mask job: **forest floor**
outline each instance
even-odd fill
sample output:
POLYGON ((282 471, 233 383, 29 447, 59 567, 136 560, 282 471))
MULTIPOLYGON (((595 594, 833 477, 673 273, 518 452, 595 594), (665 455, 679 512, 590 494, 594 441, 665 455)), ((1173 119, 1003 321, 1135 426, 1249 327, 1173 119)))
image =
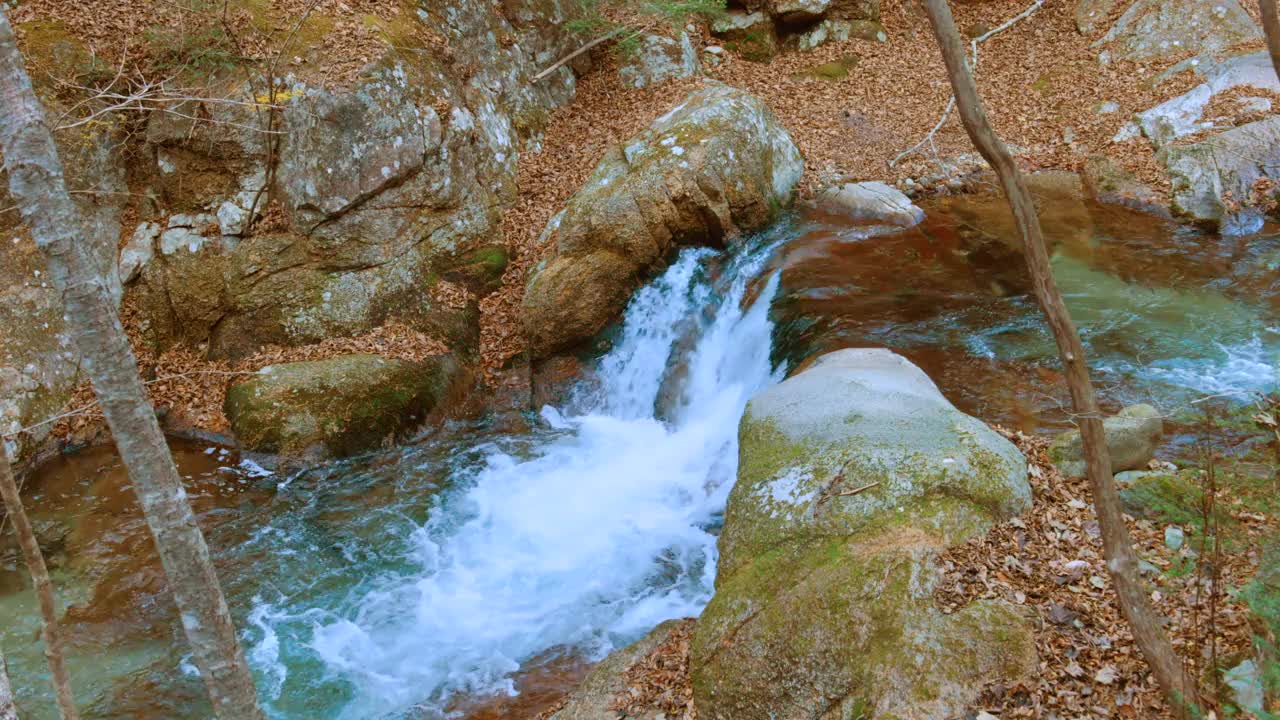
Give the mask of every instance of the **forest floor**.
MULTIPOLYGON (((937 595, 940 608, 958 606, 978 597, 1001 597, 1034 610, 1042 674, 1023 688, 988 688, 983 708, 1004 717, 1175 717, 1154 687, 1113 600, 1085 484, 1060 476, 1044 457, 1044 440, 1012 435, 1032 462, 1036 501, 1033 512, 949 553, 941 560, 947 577, 937 595)), ((827 44, 810 53, 784 53, 765 65, 726 54, 706 75, 757 94, 769 104, 795 139, 807 161, 801 195, 836 181, 936 177, 950 160, 973 151, 954 113, 925 148, 891 167, 891 160, 926 137, 939 120, 951 93, 924 13, 911 0, 883 0, 882 19, 889 41, 851 40, 827 44), (850 68, 847 76, 831 80, 814 78, 814 67, 838 62, 850 68)), ((1199 80, 1186 71, 1156 84, 1155 77, 1182 57, 1166 57, 1158 64, 1115 62, 1102 67, 1092 46, 1110 23, 1085 36, 1076 29, 1071 2, 1047 0, 1039 10, 981 45, 977 77, 997 130, 1027 168, 1078 170, 1089 155, 1103 152, 1159 191, 1165 189, 1146 140, 1111 141, 1131 115, 1185 91, 1199 80)), ((487 371, 497 371, 524 351, 518 311, 527 271, 548 252, 537 243, 543 227, 584 181, 607 148, 640 131, 703 80, 681 80, 643 89, 624 88, 616 71, 617 59, 603 47, 594 53, 594 69, 579 79, 576 99, 554 113, 539 153, 523 153, 518 170, 519 198, 503 217, 503 233, 512 257, 501 290, 483 299, 481 352, 487 371)), ((1276 532, 1275 515, 1258 514, 1236 495, 1225 510, 1235 544, 1219 563, 1216 585, 1184 569, 1186 555, 1166 546, 1162 521, 1136 518, 1131 526, 1141 554, 1155 566, 1153 602, 1171 621, 1178 646, 1199 669, 1221 658, 1240 658, 1251 638, 1247 608, 1225 589, 1242 585, 1257 571, 1264 538, 1276 532), (1207 597, 1215 598, 1212 621, 1206 615, 1207 597)), ((135 345, 157 407, 167 407, 195 429, 226 432, 222 403, 228 383, 267 364, 361 351, 411 358, 447 351, 439 342, 394 324, 364 336, 299 348, 269 348, 235 365, 211 362, 184 348, 154 355, 134 331, 135 345)), ((686 698, 687 674, 670 671, 687 663, 687 632, 660 650, 668 658, 648 664, 656 672, 630 675, 638 699, 686 698)), ((958 26, 973 37, 1026 10, 1029 0, 954 3, 958 26)), ((133 3, 119 0, 122 13, 103 13, 100 4, 31 0, 29 12, 66 12, 106 40, 122 32, 101 18, 124 17, 133 3)), ((84 433, 97 422, 88 387, 78 392, 59 432, 84 433)), ((376 12, 378 3, 351 1, 347 9, 376 12)), ((688 708, 664 705, 670 719, 688 708)), ((125 306, 126 326, 136 328, 129 305, 125 306)))

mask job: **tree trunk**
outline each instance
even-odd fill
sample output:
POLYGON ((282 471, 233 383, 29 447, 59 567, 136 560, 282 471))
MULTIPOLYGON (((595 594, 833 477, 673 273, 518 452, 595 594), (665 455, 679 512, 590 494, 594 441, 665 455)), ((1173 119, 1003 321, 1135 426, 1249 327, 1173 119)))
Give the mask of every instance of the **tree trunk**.
MULTIPOLYGON (((65 665, 52 585, 43 556, 24 508, 11 469, 4 439, 0 435, 0 495, 15 530, 24 559, 32 578, 43 621, 42 633, 46 658, 51 674, 57 701, 63 720, 78 720, 71 688, 70 678, 65 665)), ((0 679, 6 687, 0 687, 0 720, 3 716, 3 694, 7 689, 12 705, 12 694, 6 677, 0 679)))
MULTIPOLYGON (((2 649, 0 649, 0 720, 18 720, 13 690, 8 675, 8 669, 2 649)), ((0 439, 0 446, 4 441, 0 439)))
POLYGON ((1264 32, 1269 53, 1273 67, 1279 78, 1280 76, 1280 14, 1277 10, 1276 0, 1259 0, 1260 9, 1263 22, 1264 32))
POLYGON ((925 0, 926 8, 942 53, 961 117, 971 141, 997 173, 1023 241, 1024 255, 1033 283, 1035 295, 1054 336, 1065 371, 1082 438, 1088 476, 1104 547, 1104 553, 1120 606, 1130 626, 1137 643, 1162 690, 1177 707, 1199 708, 1199 694, 1195 679, 1188 676, 1163 629, 1162 619, 1152 608, 1140 580, 1138 561, 1123 516, 1113 477, 1100 416, 1082 343, 1055 281, 1033 201, 1010 154, 989 123, 966 58, 947 0, 925 0))
POLYGON ((135 360, 102 276, 96 274, 83 237, 85 229, 81 215, 66 191, 61 164, 42 110, 36 98, 6 14, 0 9, 0 140, 8 172, 10 190, 35 241, 45 253, 51 277, 64 296, 65 321, 79 351, 153 535, 185 631, 217 716, 223 720, 261 720, 253 681, 205 543, 140 378, 135 360))

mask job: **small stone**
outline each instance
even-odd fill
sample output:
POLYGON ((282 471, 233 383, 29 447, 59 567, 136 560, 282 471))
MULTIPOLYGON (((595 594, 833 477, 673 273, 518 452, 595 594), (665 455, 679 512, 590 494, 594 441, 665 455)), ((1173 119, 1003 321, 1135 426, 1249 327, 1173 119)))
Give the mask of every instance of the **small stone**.
POLYGON ((899 190, 882 182, 848 183, 830 188, 820 194, 816 202, 818 208, 834 214, 846 215, 854 219, 877 221, 905 227, 913 226, 924 220, 924 211, 914 204, 899 190))
POLYGON ((1167 526, 1164 532, 1164 538, 1166 546, 1171 550, 1176 551, 1180 550, 1183 546, 1185 541, 1185 536, 1184 532, 1181 528, 1174 526, 1167 526))

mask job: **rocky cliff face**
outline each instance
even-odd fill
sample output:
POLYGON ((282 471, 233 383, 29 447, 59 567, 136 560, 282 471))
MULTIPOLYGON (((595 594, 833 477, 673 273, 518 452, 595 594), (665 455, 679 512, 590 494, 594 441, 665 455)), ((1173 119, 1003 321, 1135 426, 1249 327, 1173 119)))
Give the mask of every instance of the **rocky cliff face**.
MULTIPOLYGON (((573 97, 574 75, 567 66, 536 83, 529 79, 573 46, 564 25, 569 11, 556 0, 515 0, 505 3, 448 3, 417 14, 410 24, 426 24, 446 35, 446 49, 388 49, 348 87, 334 90, 294 78, 278 95, 283 106, 273 123, 274 135, 261 132, 264 111, 237 105, 209 111, 229 115, 221 125, 157 114, 148 126, 147 147, 155 156, 154 184, 166 207, 180 208, 189 219, 182 241, 165 243, 176 217, 170 214, 154 263, 144 271, 141 287, 151 340, 160 348, 176 342, 207 344, 211 357, 241 357, 265 343, 292 345, 359 333, 393 318, 437 336, 463 352, 474 352, 478 336, 476 301, 502 272, 500 220, 503 207, 514 199, 516 166, 520 153, 537 140, 551 110, 573 97), (460 285, 466 300, 443 303, 439 283, 460 285), (242 231, 252 215, 269 215, 251 235, 242 231)), ((249 88, 234 86, 226 94, 244 97, 249 88)))
MULTIPOLYGON (((478 340, 478 299, 494 287, 506 261, 500 233, 501 212, 515 197, 515 173, 521 153, 536 147, 552 110, 574 96, 575 72, 566 66, 535 82, 531 77, 577 46, 566 25, 576 5, 565 0, 448 0, 430 4, 406 3, 382 29, 380 49, 353 81, 336 85, 311 77, 280 74, 273 97, 233 74, 210 85, 210 97, 154 110, 123 153, 109 134, 61 133, 69 179, 111 194, 83 195, 94 228, 102 229, 103 265, 115 269, 118 237, 126 238, 120 273, 137 299, 145 338, 160 351, 179 343, 200 348, 211 358, 239 359, 266 344, 297 345, 335 336, 354 336, 392 319, 442 339, 463 356, 475 353, 478 340), (119 227, 126 197, 136 197, 137 224, 119 227)), ((11 213, 3 219, 13 241, 5 243, 0 282, 7 297, 0 319, 3 353, 0 357, 0 417, 7 432, 55 414, 77 382, 77 354, 61 331, 59 300, 41 277, 43 262, 11 213)), ((45 436, 26 434, 11 450, 25 457, 45 436)), ((46 52, 82 51, 70 37, 40 46, 46 52)))

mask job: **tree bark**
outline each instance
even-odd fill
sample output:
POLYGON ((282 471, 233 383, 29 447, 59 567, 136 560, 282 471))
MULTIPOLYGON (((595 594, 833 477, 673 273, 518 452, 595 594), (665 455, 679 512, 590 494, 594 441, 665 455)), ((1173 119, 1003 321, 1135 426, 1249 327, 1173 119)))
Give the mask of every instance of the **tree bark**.
MULTIPOLYGON (((63 720, 78 720, 68 672, 65 665, 52 584, 43 556, 24 508, 11 469, 4 438, 0 435, 0 495, 15 530, 24 559, 30 573, 43 621, 42 633, 45 655, 51 674, 58 706, 63 720)), ((6 677, 0 679, 6 687, 0 687, 0 720, 3 716, 3 692, 7 690, 12 705, 12 693, 6 677)))
MULTIPOLYGON (((0 651, 0 720, 19 720, 16 708, 14 695, 8 675, 7 663, 1 648, 0 651)), ((4 441, 0 439, 0 446, 4 441)))
POLYGON ((1200 700, 1195 678, 1188 677, 1163 628, 1162 618, 1153 610, 1140 580, 1138 561, 1123 516, 1104 436, 1103 427, 1081 340, 1056 284, 1032 198, 1009 151, 991 127, 967 61, 965 52, 947 0, 925 0, 926 9, 942 52, 961 118, 971 141, 996 172, 1015 219, 1023 243, 1024 255, 1038 302, 1054 336, 1064 368, 1081 434, 1088 476, 1104 547, 1104 553, 1119 603, 1137 643, 1162 690, 1176 706, 1198 708, 1200 700))
POLYGON ((1276 0, 1259 0, 1264 32, 1269 53, 1274 69, 1280 79, 1280 14, 1277 10, 1276 0))
POLYGON ((80 212, 68 195, 59 158, 41 108, 34 93, 6 14, 0 9, 0 144, 5 159, 11 192, 32 235, 46 255, 51 278, 64 295, 66 325, 80 353, 152 533, 197 666, 205 682, 216 715, 223 720, 261 720, 254 685, 208 551, 153 410, 147 400, 136 362, 102 276, 97 274, 83 238, 86 230, 80 212))

